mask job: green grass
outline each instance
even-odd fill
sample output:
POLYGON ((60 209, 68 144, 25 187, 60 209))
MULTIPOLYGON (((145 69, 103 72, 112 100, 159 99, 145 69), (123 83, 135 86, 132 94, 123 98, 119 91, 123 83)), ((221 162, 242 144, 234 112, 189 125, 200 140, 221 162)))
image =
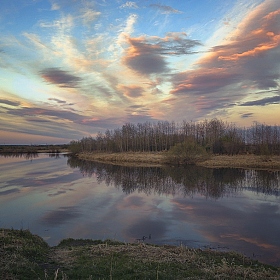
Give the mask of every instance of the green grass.
POLYGON ((130 279, 232 279, 280 279, 280 269, 248 259, 241 255, 233 252, 226 253, 208 250, 195 250, 184 247, 166 246, 158 246, 146 244, 128 244, 110 240, 70 239, 62 240, 58 246, 50 247, 39 237, 26 230, 16 230, 0 229, 0 279, 64 279, 115 279, 123 280, 130 279))

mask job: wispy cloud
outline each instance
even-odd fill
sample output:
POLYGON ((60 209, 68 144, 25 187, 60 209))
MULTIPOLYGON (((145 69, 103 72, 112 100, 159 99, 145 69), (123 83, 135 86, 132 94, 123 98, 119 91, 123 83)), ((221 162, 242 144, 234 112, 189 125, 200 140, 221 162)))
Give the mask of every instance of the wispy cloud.
POLYGON ((242 106, 264 106, 270 104, 280 104, 280 97, 279 95, 277 96, 269 97, 258 100, 251 101, 245 102, 239 105, 242 106))
POLYGON ((51 10, 53 11, 61 9, 60 8, 59 4, 55 3, 52 3, 51 10))
POLYGON ((16 107, 20 105, 21 103, 18 101, 14 101, 6 99, 0 99, 0 107, 1 105, 2 104, 11 106, 15 106, 16 107))
POLYGON ((121 9, 126 8, 132 8, 136 9, 139 8, 137 4, 135 3, 137 2, 128 1, 127 2, 121 5, 120 8, 123 8, 121 9))
POLYGON ((83 22, 83 24, 88 25, 90 24, 98 18, 101 14, 101 12, 93 10, 93 9, 86 8, 81 10, 81 16, 80 16, 83 22))
POLYGON ((170 6, 163 5, 159 4, 150 4, 150 7, 157 9, 160 13, 165 14, 180 14, 184 12, 175 9, 170 6))

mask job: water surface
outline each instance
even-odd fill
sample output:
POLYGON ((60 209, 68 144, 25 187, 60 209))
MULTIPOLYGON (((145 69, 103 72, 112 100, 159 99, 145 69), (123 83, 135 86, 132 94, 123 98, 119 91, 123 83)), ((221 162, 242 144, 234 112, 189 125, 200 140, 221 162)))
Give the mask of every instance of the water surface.
POLYGON ((34 157, 0 157, 0 227, 20 229, 28 229, 44 238, 50 245, 56 245, 64 238, 114 239, 127 242, 137 242, 137 240, 158 244, 184 245, 196 248, 211 248, 223 250, 235 250, 255 259, 280 266, 280 172, 275 172, 235 169, 209 169, 191 166, 186 168, 179 167, 169 168, 126 167, 81 161, 61 155, 56 157, 51 157, 47 154, 41 154, 34 157))

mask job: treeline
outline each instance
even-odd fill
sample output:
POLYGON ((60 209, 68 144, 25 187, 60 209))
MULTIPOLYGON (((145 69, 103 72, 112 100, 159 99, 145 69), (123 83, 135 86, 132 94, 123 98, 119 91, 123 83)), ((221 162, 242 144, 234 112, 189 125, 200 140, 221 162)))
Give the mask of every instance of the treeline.
POLYGON ((69 148, 73 153, 86 152, 146 152, 167 151, 171 148, 181 143, 192 142, 205 148, 206 151, 216 154, 226 154, 230 155, 244 153, 280 155, 280 127, 267 125, 258 123, 254 123, 251 127, 245 128, 238 127, 234 124, 225 122, 217 119, 212 119, 199 122, 190 122, 184 121, 180 123, 161 121, 154 123, 149 122, 136 124, 128 123, 117 129, 113 130, 108 130, 104 133, 98 133, 96 137, 85 137, 80 140, 70 142, 69 148))

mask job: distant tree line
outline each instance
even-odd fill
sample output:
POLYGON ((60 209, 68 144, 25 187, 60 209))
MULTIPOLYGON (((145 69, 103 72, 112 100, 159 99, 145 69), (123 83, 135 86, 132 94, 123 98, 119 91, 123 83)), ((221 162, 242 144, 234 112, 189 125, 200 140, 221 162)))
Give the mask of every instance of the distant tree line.
POLYGON ((239 127, 232 123, 228 123, 218 119, 212 119, 199 122, 192 122, 183 121, 179 123, 165 121, 161 121, 154 123, 149 122, 133 124, 128 122, 120 128, 112 130, 108 130, 104 133, 99 133, 94 137, 85 137, 77 141, 70 141, 69 148, 73 153, 86 152, 147 152, 168 151, 173 147, 185 143, 191 143, 202 147, 209 153, 230 155, 248 153, 263 155, 280 155, 280 127, 276 125, 272 126, 264 124, 255 123, 250 127, 245 128, 239 127))

